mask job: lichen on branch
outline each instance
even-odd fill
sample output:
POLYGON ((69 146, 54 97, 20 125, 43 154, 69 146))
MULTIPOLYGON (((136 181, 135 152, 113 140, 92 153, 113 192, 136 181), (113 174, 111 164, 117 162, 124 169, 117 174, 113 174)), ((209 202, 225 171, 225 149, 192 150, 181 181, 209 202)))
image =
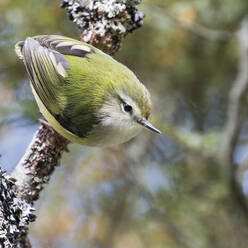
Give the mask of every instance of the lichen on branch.
POLYGON ((76 23, 81 32, 80 40, 91 44, 105 52, 112 55, 120 48, 122 39, 129 33, 143 25, 144 14, 137 9, 137 6, 142 0, 95 0, 91 1, 87 0, 63 0, 61 6, 62 8, 66 8, 71 20, 76 23))
POLYGON ((19 198, 17 193, 15 183, 15 179, 14 179, 7 175, 5 171, 0 168, 0 247, 13 248, 17 247, 18 243, 25 237, 28 230, 27 226, 31 222, 35 220, 35 216, 33 213, 34 209, 31 203, 28 203, 24 198, 19 198))

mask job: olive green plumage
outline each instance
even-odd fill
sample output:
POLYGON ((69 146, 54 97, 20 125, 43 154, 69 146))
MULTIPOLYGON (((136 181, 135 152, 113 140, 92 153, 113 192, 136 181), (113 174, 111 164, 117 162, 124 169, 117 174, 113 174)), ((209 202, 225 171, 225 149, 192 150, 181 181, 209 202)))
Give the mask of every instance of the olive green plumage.
MULTIPOLYGON (((100 146, 106 146, 121 143, 136 135, 139 130, 141 125, 148 126, 152 130, 152 126, 147 122, 151 109, 149 93, 144 86, 129 69, 101 51, 85 43, 76 40, 61 36, 53 35, 44 35, 30 38, 16 44, 16 51, 19 57, 23 60, 30 78, 32 88, 41 111, 45 117, 53 126, 57 131, 70 140, 87 145, 100 146), (131 106, 131 111, 125 111, 123 106, 131 106), (142 123, 146 120, 146 124, 142 123)), ((159 131, 154 128, 153 131, 159 131)))

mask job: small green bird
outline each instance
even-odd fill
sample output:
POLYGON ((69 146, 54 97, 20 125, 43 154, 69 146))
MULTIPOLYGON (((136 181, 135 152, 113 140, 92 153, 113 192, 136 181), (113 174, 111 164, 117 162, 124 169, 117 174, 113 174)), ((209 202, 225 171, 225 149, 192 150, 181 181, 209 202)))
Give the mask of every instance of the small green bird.
POLYGON ((23 60, 30 78, 32 90, 41 112, 55 130, 70 141, 89 146, 100 146, 104 147, 122 143, 127 141, 139 133, 142 126, 146 127, 155 132, 160 134, 160 131, 151 125, 148 120, 151 110, 151 104, 149 92, 146 88, 129 69, 108 55, 88 44, 67 37, 56 35, 42 35, 29 38, 16 44, 15 49, 18 56, 23 60))

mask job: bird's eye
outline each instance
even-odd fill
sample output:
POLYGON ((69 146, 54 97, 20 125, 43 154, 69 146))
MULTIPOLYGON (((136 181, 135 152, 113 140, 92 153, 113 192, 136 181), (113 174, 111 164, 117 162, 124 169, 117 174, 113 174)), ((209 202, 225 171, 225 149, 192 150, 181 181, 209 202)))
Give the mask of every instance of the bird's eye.
POLYGON ((128 105, 127 103, 123 103, 123 110, 126 112, 131 113, 132 111, 132 106, 128 105))

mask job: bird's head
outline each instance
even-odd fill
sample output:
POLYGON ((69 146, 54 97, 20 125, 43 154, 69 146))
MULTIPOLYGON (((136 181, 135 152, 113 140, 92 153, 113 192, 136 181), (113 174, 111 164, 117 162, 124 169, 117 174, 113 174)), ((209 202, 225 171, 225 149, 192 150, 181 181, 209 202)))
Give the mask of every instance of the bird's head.
POLYGON ((145 127, 159 134, 162 133, 157 129, 149 122, 149 118, 151 113, 151 104, 150 95, 148 91, 144 85, 138 81, 134 84, 135 83, 130 84, 126 82, 117 86, 113 86, 112 90, 108 90, 109 94, 105 98, 105 100, 99 112, 99 116, 103 125, 106 126, 112 126, 113 129, 120 131, 124 135, 126 135, 128 139, 134 136, 144 127, 145 127))

